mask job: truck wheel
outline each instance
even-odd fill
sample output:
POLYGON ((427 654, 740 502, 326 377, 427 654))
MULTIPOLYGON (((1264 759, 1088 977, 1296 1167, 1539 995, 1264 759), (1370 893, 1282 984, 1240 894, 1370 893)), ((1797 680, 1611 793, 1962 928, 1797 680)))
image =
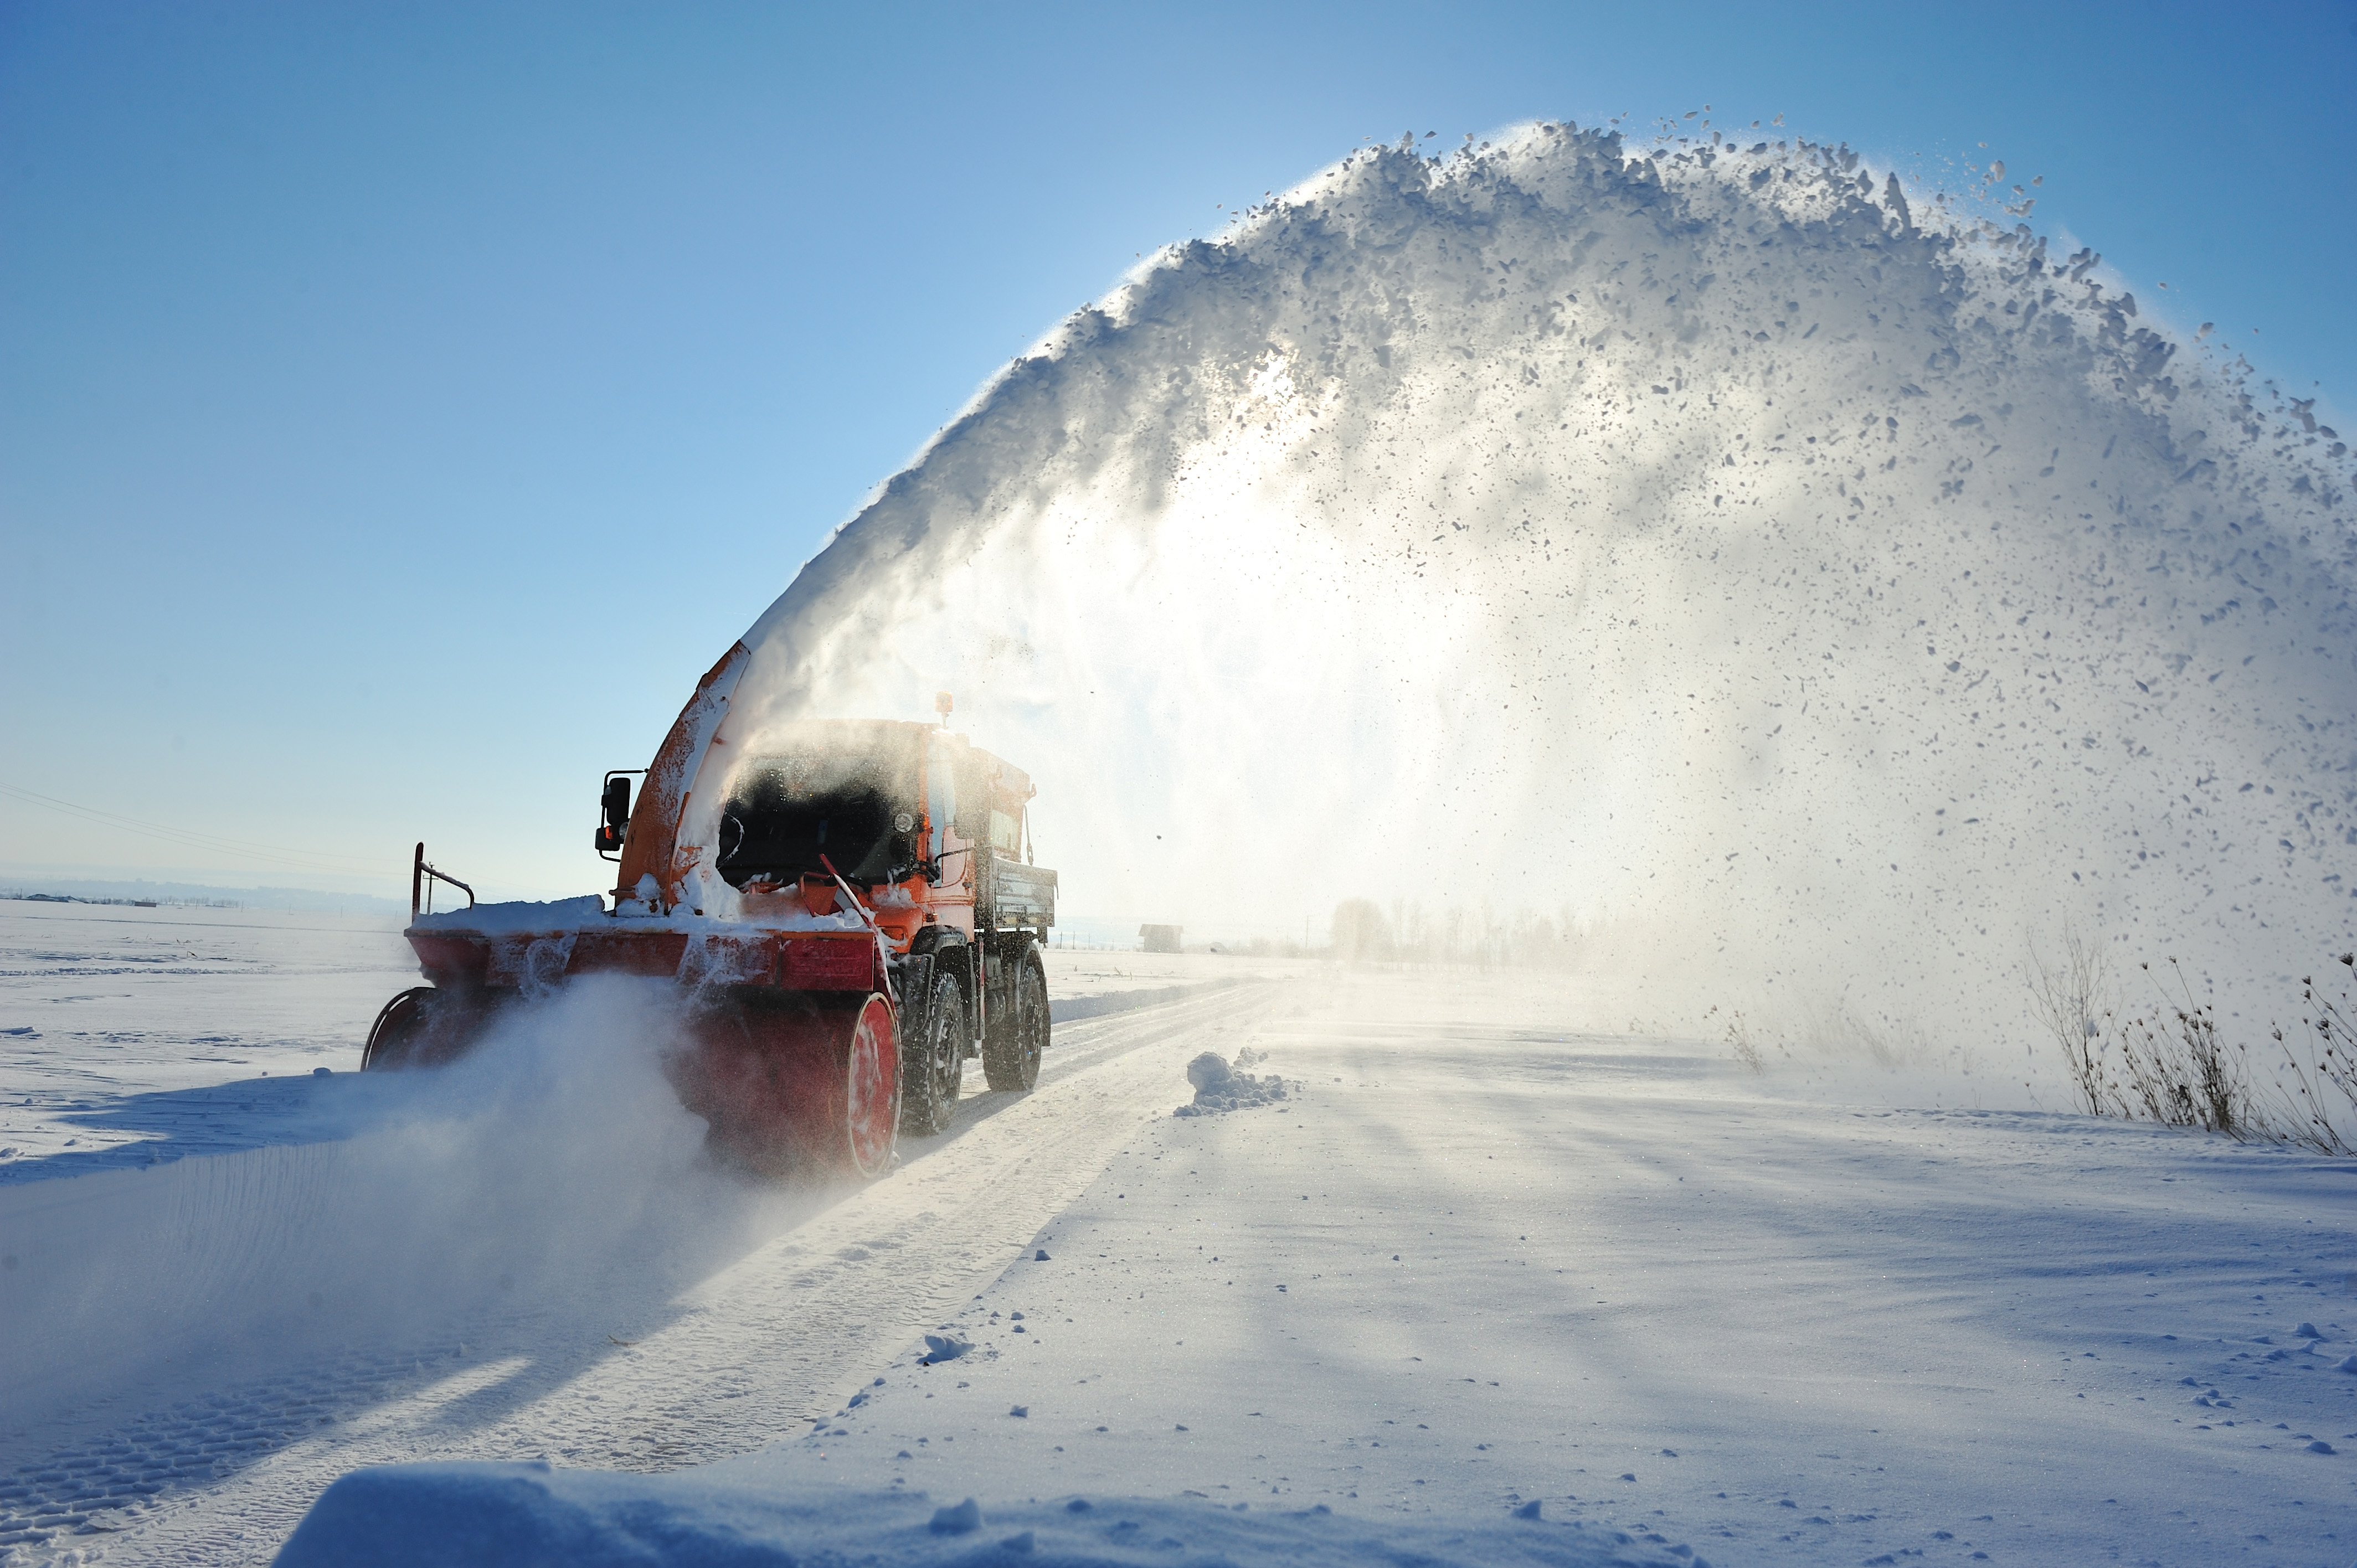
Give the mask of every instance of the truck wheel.
POLYGON ((432 986, 422 986, 399 993, 385 1004, 372 1025, 363 1051, 362 1070, 392 1070, 444 1066, 469 1051, 486 1030, 496 1004, 457 996, 432 986))
POLYGON ((986 1031, 983 1056, 986 1081, 993 1090, 1027 1091, 1036 1086, 1042 1053, 1048 1045, 1050 1026, 1043 965, 1036 949, 1027 946, 1018 962, 1009 1015, 986 1031))
POLYGON ((963 993, 954 976, 942 973, 935 982, 929 1004, 909 1020, 916 1026, 906 1040, 902 1062, 902 1102, 900 1131, 910 1136, 936 1136, 949 1128, 962 1087, 965 1038, 963 993))

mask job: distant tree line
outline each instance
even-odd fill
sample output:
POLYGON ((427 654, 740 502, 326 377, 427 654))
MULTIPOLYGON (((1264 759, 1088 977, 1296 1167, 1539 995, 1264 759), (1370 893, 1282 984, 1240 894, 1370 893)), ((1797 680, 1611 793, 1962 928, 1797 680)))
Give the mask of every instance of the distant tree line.
POLYGON ((1445 906, 1433 912, 1415 901, 1395 900, 1387 910, 1370 898, 1355 897, 1338 904, 1331 919, 1330 953, 1337 961, 1352 963, 1468 966, 1480 968, 1563 969, 1572 967, 1577 947, 1575 924, 1567 908, 1552 915, 1523 908, 1504 916, 1486 907, 1445 906))

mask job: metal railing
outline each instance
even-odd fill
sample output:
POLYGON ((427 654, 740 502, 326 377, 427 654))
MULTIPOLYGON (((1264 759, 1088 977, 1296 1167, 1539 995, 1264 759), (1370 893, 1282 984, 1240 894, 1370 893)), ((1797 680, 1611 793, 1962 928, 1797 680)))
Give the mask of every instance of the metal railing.
POLYGON ((475 907, 476 897, 470 886, 436 869, 425 859, 425 844, 421 841, 415 846, 413 865, 411 916, 414 921, 421 912, 432 914, 432 883, 439 881, 467 893, 469 909, 475 907))

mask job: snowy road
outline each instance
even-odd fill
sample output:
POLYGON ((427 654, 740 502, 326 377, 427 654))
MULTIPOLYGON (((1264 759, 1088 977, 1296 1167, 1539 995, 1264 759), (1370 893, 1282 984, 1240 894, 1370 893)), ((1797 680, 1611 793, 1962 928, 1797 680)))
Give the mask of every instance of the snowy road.
MULTIPOLYGON (((855 1193, 783 1194, 718 1177, 695 1161, 694 1129, 630 1051, 584 1052, 585 1013, 512 1046, 513 1059, 349 1138, 0 1189, 10 1323, 37 1330, 6 1352, 15 1415, 0 1455, 10 1563, 264 1561, 328 1481, 357 1466, 420 1458, 548 1458, 562 1466, 699 1473, 765 1492, 901 1487, 943 1499, 1143 1496, 1427 1520, 1502 1518, 1515 1505, 1719 1563, 2345 1563, 2357 1538, 2357 1323, 2349 1168, 2276 1151, 2050 1114, 1864 1109, 1803 1099, 1800 1076, 1751 1079, 1692 1042, 1572 1032, 1563 983, 1424 983, 1367 975, 1232 990, 1068 1026, 1033 1096, 983 1096, 891 1178, 855 1193), (1253 1045, 1294 1090, 1284 1106, 1174 1120, 1189 1057, 1253 1045), (103 1287, 64 1312, 37 1292, 60 1235, 103 1287), (592 1093, 552 1101, 526 1091, 561 1047, 592 1093), (924 1331, 970 1340, 969 1354, 922 1368, 924 1331)), ((628 997, 584 999, 604 1025, 628 997)))
MULTIPOLYGON (((662 1469, 714 1460, 803 1429, 871 1374, 875 1362, 984 1287, 1149 1117, 1167 1110, 1188 1057, 1227 1045, 1240 1023, 1272 1004, 1267 987, 1250 987, 1063 1026, 1039 1090, 1024 1099, 984 1094, 969 1101, 949 1137, 907 1146, 908 1161, 893 1179, 854 1192, 784 1193, 747 1187, 685 1163, 658 1172, 700 1222, 664 1233, 636 1224, 626 1280, 554 1267, 529 1283, 533 1305, 504 1308, 449 1291, 412 1307, 393 1329, 329 1346, 317 1328, 296 1327, 293 1357, 274 1323, 259 1348, 189 1334, 182 1355, 99 1406, 8 1434, 0 1528, 19 1556, 102 1548, 108 1562, 242 1562, 266 1558, 328 1481, 359 1465, 428 1456, 543 1456, 577 1464, 662 1469), (460 1305, 428 1339, 405 1332, 438 1305, 460 1305)), ((370 1223, 340 1200, 371 1185, 340 1180, 339 1164, 382 1171, 421 1153, 406 1140, 367 1155, 366 1141, 272 1152, 298 1157, 208 1189, 200 1207, 230 1208, 230 1222, 295 1234, 242 1238, 242 1256, 265 1260, 242 1294, 287 1294, 334 1230, 370 1223), (324 1207, 290 1206, 273 1185, 330 1193, 324 1207)), ((42 1230, 40 1196, 79 1204, 86 1179, 20 1190, 7 1219, 42 1230)), ((116 1177, 134 1184, 202 1171, 214 1161, 116 1177)), ((335 1254, 330 1275, 353 1266, 335 1254)))
POLYGON ((1157 1122, 1047 1232, 1052 1263, 1018 1265, 956 1318, 976 1354, 928 1370, 903 1356, 865 1402, 803 1443, 721 1467, 771 1492, 844 1474, 979 1498, 1192 1491, 1229 1504, 1498 1519, 1527 1500, 1723 1563, 2347 1563, 2357 1548, 2357 1377, 2337 1368, 2357 1347, 2351 1235, 2357 1176, 2347 1165, 2072 1116, 1846 1109, 1776 1101, 1690 1046, 1546 1029, 1558 987, 1486 984, 1485 1002, 1374 980, 1354 996, 1263 1029, 1270 1066, 1300 1085, 1289 1110, 1157 1122))

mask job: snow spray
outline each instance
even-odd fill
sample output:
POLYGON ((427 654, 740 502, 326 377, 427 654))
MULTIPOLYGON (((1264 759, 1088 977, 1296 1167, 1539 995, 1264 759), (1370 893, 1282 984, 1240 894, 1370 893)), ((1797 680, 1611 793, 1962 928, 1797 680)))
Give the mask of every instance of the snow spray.
MULTIPOLYGON (((2266 998, 2351 934, 2352 715, 2357 715, 2349 453, 2336 432, 2241 363, 2158 324, 2078 253, 1806 141, 1654 143, 1545 123, 1443 160, 1400 146, 1358 152, 1210 241, 1168 248, 1008 368, 814 558, 745 639, 754 654, 729 725, 736 757, 758 752, 763 727, 805 715, 925 715, 935 689, 954 689, 961 722, 1039 782, 1039 847, 1074 906, 1182 921, 1323 919, 1342 897, 1563 911, 1595 965, 1641 981, 1687 1018, 1721 1001, 1794 1020, 1828 1006, 2020 1037, 2028 950, 2070 926, 2113 942, 2122 961, 2172 954, 2266 998)), ((692 798, 683 843, 702 838, 719 789, 692 798)))
POLYGON ((0 1339, 0 1383, 10 1390, 11 1431, 199 1360, 282 1373, 292 1357, 367 1344, 377 1361, 406 1347, 448 1348, 521 1315, 579 1316, 587 1344, 615 1326, 662 1317, 680 1289, 826 1200, 826 1195, 763 1189, 715 1168, 703 1154, 704 1123, 681 1107, 660 1065, 679 1014, 671 983, 592 975, 508 1013, 478 1050, 446 1069, 356 1078, 371 1130, 326 1142, 288 1144, 0 1191, 12 1252, 25 1254, 5 1285, 10 1334, 0 1339))

